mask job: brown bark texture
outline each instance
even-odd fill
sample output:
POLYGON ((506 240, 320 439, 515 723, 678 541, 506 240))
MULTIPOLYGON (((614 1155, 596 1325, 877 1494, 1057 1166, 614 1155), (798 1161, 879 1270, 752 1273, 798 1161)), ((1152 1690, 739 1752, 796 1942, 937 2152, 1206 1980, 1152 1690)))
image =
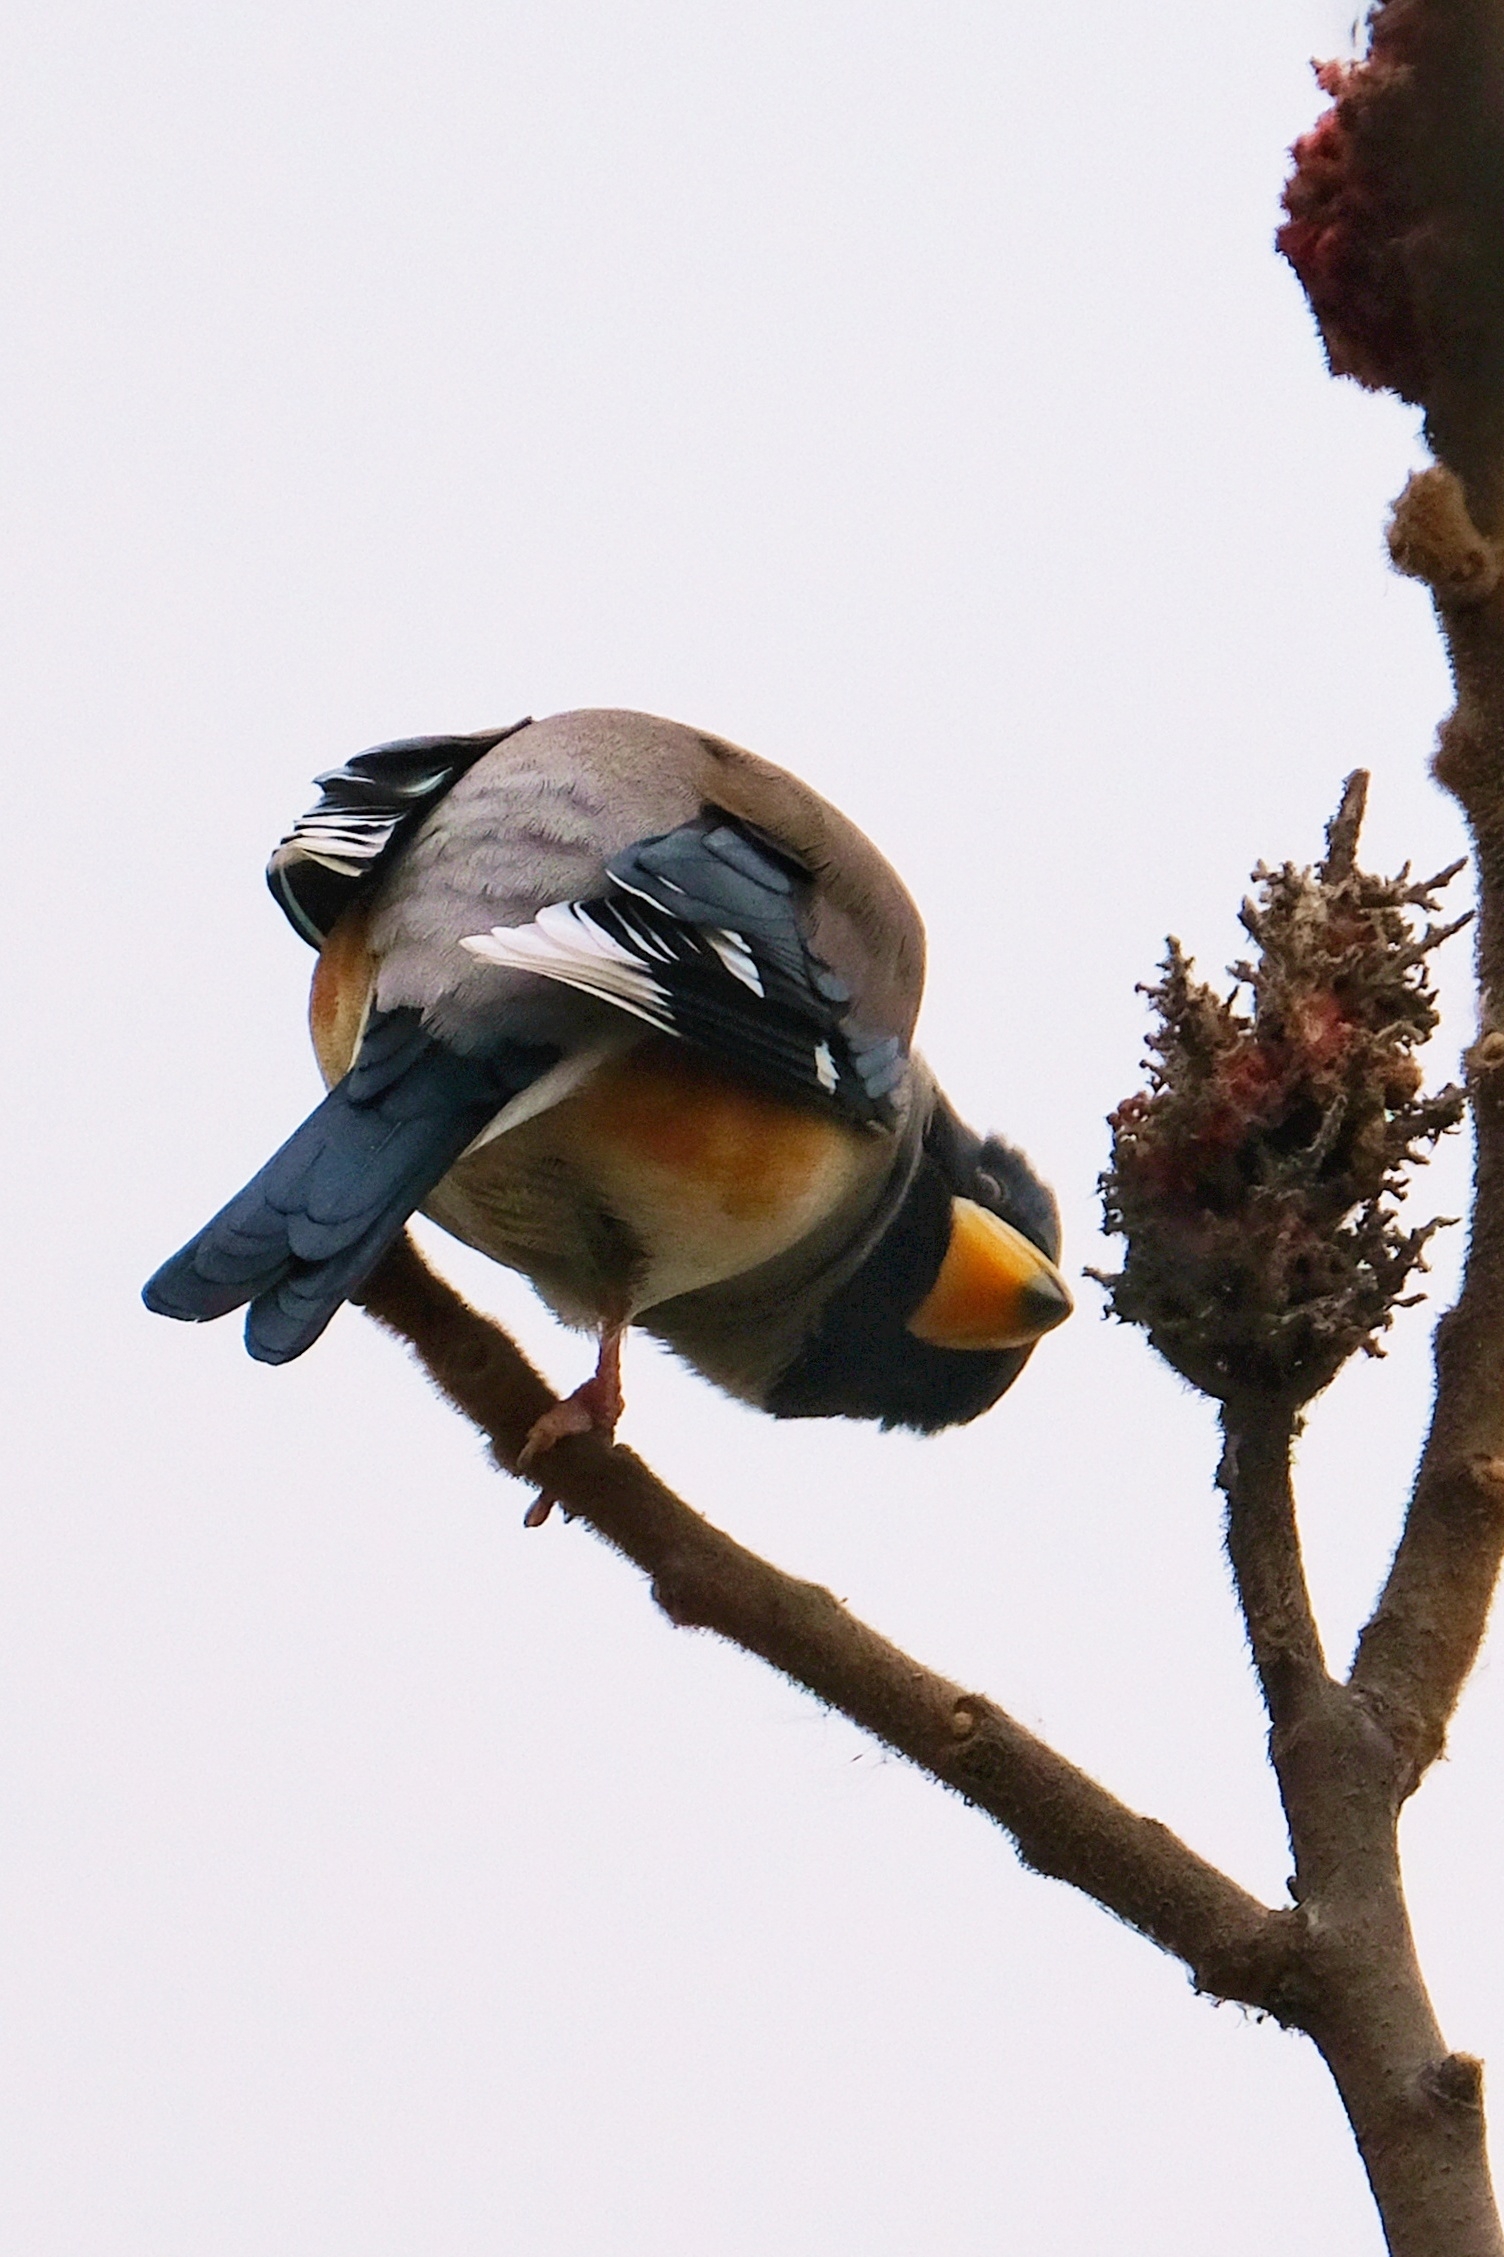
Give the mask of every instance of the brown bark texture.
MULTIPOLYGON (((1382 0, 1369 15, 1366 57, 1317 72, 1333 104, 1297 147, 1279 243, 1306 288, 1333 371, 1421 406, 1437 465, 1409 481, 1389 531, 1395 566, 1430 586, 1453 672, 1457 706, 1442 729, 1434 774, 1459 802, 1472 837, 1478 893, 1479 1033, 1466 1064, 1475 1147, 1474 1200, 1463 1294, 1437 1328, 1434 1416, 1400 1544, 1343 1693, 1350 1740, 1341 1774, 1354 1780, 1346 1831, 1359 1826, 1366 1848, 1312 1840, 1312 1870, 1341 1892, 1344 1923, 1362 1952, 1345 1985, 1344 2027, 1313 2031, 1334 2068, 1395 2250, 1503 2248, 1482 2154, 1481 2074, 1468 2062, 1445 2070, 1424 2059, 1435 2029, 1413 1961, 1385 1802, 1398 1807, 1436 1757, 1483 1636, 1504 1549, 1504 547, 1504 7, 1499 0, 1382 0)), ((1292 1818, 1335 1750, 1336 1710, 1316 1736, 1316 1752, 1280 1770, 1292 1818)))
MULTIPOLYGON (((664 1613, 754 1653, 994 1819, 1032 1870, 1067 1881, 1185 1964, 1200 1991, 1253 2007, 1310 2036, 1333 2071, 1394 2257, 1504 2257, 1486 2152, 1481 2063, 1447 2047, 1429 2002, 1406 1915, 1396 1840, 1399 1811, 1436 1757, 1483 1636, 1504 1549, 1504 0, 1379 0, 1364 62, 1320 68, 1332 106, 1296 150, 1280 244, 1309 293, 1333 370, 1421 405, 1438 463, 1406 488, 1390 531, 1395 565, 1431 586, 1457 684, 1435 771, 1465 812, 1477 858, 1480 1027, 1463 1091, 1423 1096, 1415 1054, 1436 1021, 1429 954, 1456 926, 1415 925, 1446 881, 1376 880, 1356 864, 1367 778, 1351 777, 1318 867, 1260 870, 1243 918, 1257 955, 1237 970, 1251 1004, 1212 995, 1173 942, 1159 988, 1150 1089, 1119 1108, 1104 1191, 1109 1226, 1127 1242, 1111 1305, 1221 1408, 1228 1554, 1265 1703, 1295 1866, 1289 1907, 1265 1907, 1155 1820, 1136 1813, 988 1700, 903 1654, 826 1592, 762 1561, 673 1495, 631 1452, 590 1435, 561 1440, 547 1456, 548 1492, 644 1572, 664 1613), (1305 1406, 1355 1351, 1374 1353, 1434 1228, 1399 1228, 1407 1165, 1464 1113, 1476 1136, 1475 1199, 1463 1293, 1437 1329, 1435 1411, 1399 1547, 1346 1682, 1328 1670, 1302 1564, 1290 1458, 1305 1406)), ((404 1240, 366 1284, 368 1313, 412 1346, 441 1393, 488 1438, 497 1465, 509 1473, 552 1393, 503 1332, 463 1301, 404 1240)))
MULTIPOLYGON (((1135 1813, 986 1698, 927 1669, 852 1615, 828 1590, 788 1575, 737 1543, 676 1497, 631 1451, 586 1434, 559 1442, 548 1453, 548 1491, 570 1516, 581 1519, 650 1578, 653 1598, 676 1626, 713 1631, 763 1659, 999 1822, 1033 1871, 1071 1881, 1188 1966, 1200 1989, 1254 2006, 1271 2007, 1285 1961, 1291 1916, 1272 1913, 1157 1822, 1135 1813)), ((391 1252, 362 1291, 367 1312, 414 1347, 439 1391, 486 1435, 499 1468, 513 1474, 530 1427, 555 1398, 513 1342, 429 1269, 408 1239, 391 1252)))

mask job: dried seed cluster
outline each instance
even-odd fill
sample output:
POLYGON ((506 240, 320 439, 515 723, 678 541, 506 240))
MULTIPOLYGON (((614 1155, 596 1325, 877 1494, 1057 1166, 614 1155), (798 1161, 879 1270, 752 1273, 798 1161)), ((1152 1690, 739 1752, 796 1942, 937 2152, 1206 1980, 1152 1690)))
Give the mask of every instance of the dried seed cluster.
POLYGON ((1406 1232, 1397 1218, 1408 1171, 1463 1116, 1464 1093, 1454 1086, 1425 1097, 1416 1053, 1438 1017, 1427 959, 1467 918, 1418 930, 1411 911, 1434 915, 1437 895, 1462 864, 1424 883, 1368 876, 1354 862, 1367 776, 1350 778, 1320 866, 1255 870, 1258 895, 1241 913, 1257 954, 1232 968, 1238 987, 1226 998, 1194 978, 1192 963, 1172 939, 1160 982, 1146 991, 1156 1014, 1148 1090, 1126 1100, 1111 1117, 1112 1162, 1101 1180, 1107 1230, 1128 1241, 1122 1272, 1103 1279, 1115 1317, 1144 1327, 1158 1351, 1193 1384, 1215 1398, 1256 1391, 1303 1403, 1325 1386, 1355 1349, 1374 1355, 1438 1222, 1406 1232))
POLYGON ((1504 19, 1493 0, 1381 0, 1368 13, 1368 53, 1362 61, 1315 66, 1332 106, 1296 145, 1278 243, 1306 289, 1334 372, 1426 407, 1432 447, 1453 462, 1486 401, 1492 428, 1504 386, 1504 19))

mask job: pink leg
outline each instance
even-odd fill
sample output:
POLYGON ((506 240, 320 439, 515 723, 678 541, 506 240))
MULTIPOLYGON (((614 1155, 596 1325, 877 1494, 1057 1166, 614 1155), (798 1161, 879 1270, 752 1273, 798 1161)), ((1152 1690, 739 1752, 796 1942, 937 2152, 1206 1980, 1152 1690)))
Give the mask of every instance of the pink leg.
MULTIPOLYGON (((556 1442, 570 1435, 597 1432, 610 1439, 624 1408, 621 1374, 621 1345, 626 1326, 615 1323, 602 1329, 596 1372, 575 1391, 543 1413, 530 1430, 518 1458, 519 1471, 525 1471, 556 1442)), ((555 1498, 544 1489, 525 1515, 525 1526, 541 1526, 551 1510, 555 1498)))

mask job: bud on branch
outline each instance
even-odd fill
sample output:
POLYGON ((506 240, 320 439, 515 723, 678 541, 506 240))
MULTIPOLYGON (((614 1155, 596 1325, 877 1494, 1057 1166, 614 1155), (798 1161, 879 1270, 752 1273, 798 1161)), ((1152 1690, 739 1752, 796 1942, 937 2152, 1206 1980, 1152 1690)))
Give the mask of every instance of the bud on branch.
POLYGON ((1424 407, 1431 446, 1468 483, 1478 523, 1496 532, 1504 495, 1500 466, 1504 435, 1504 15, 1492 0, 1380 0, 1368 16, 1368 51, 1362 61, 1316 65, 1318 81, 1333 104, 1297 144, 1277 244, 1301 279, 1316 317, 1332 371, 1424 407))
POLYGON ((1231 968, 1238 986, 1226 999, 1193 977, 1193 965, 1172 938, 1160 983, 1145 991, 1157 1013, 1148 1090, 1126 1100, 1111 1117, 1112 1160, 1100 1183, 1108 1231, 1128 1241, 1122 1272, 1101 1277, 1117 1319, 1144 1327, 1157 1350, 1199 1390, 1217 1399, 1262 1393, 1299 1406, 1323 1389, 1356 1349, 1375 1354, 1439 1221, 1406 1232, 1398 1221, 1408 1171, 1464 1113, 1464 1093, 1454 1086, 1425 1097, 1416 1053, 1438 1020, 1427 959, 1467 918, 1417 931, 1410 910, 1430 915, 1460 863, 1422 883, 1365 875, 1354 861, 1368 778, 1360 770, 1349 779, 1319 868, 1257 868, 1258 902, 1245 902, 1240 918, 1258 953, 1231 968))

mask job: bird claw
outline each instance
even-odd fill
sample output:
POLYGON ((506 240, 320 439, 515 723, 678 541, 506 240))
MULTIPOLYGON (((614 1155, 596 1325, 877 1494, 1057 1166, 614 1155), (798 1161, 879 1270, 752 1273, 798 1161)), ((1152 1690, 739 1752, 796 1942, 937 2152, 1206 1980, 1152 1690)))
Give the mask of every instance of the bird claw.
MULTIPOLYGON (((569 1396, 555 1403, 534 1422, 517 1457, 518 1471, 525 1472, 557 1442, 568 1437, 594 1432, 610 1442, 624 1407, 620 1374, 620 1329, 612 1328, 603 1335, 597 1371, 569 1396)), ((531 1528, 544 1525, 558 1499, 544 1488, 524 1515, 524 1526, 531 1528)))
POLYGON ((517 1459, 519 1470, 527 1470, 535 1459, 566 1437, 596 1431, 610 1435, 614 1430, 616 1419, 603 1420, 587 1396, 587 1390, 593 1386, 593 1380, 567 1398, 556 1403, 533 1423, 517 1459))

